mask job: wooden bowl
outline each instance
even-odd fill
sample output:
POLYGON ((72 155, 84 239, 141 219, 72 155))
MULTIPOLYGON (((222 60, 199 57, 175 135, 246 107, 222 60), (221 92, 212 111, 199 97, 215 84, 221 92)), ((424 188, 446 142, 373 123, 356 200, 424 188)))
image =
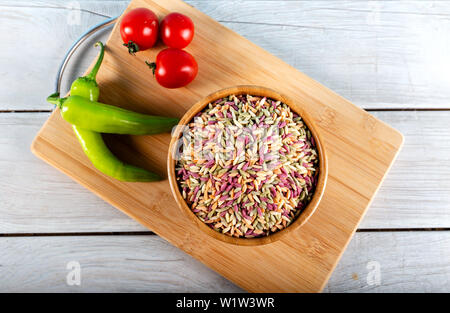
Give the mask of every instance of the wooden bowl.
POLYGON ((328 171, 328 163, 321 136, 314 124, 308 113, 304 111, 300 104, 292 102, 291 100, 273 90, 263 87, 242 85, 220 90, 199 101, 189 109, 181 119, 177 128, 173 133, 169 148, 168 159, 168 176, 171 189, 177 203, 188 219, 192 220, 192 226, 198 228, 199 230, 216 239, 224 242, 237 245, 252 246, 267 244, 274 242, 294 231, 306 223, 316 209, 324 193, 328 171), (174 158, 177 147, 177 142, 181 135, 184 127, 201 111, 210 103, 227 96, 232 95, 246 94, 265 97, 279 101, 289 106, 291 110, 301 116, 304 122, 311 132, 312 136, 314 137, 319 158, 319 176, 315 191, 310 202, 300 214, 289 226, 284 229, 264 237, 254 238, 237 238, 217 232, 208 226, 197 217, 184 200, 180 192, 176 177, 175 169, 176 161, 174 158))

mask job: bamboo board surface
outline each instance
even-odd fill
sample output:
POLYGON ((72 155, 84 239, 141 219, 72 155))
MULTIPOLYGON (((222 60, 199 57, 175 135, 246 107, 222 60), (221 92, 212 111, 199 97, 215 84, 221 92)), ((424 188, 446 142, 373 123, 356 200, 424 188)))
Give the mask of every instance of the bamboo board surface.
MULTIPOLYGON (((259 247, 234 246, 217 241, 200 232, 195 232, 172 198, 167 180, 156 183, 122 183, 106 177, 93 168, 81 150, 69 125, 60 116, 58 111, 54 112, 39 133, 32 145, 33 152, 148 228, 246 290, 258 292, 282 291, 320 291, 324 286, 399 150, 403 140, 400 133, 262 49, 221 25, 197 10, 178 0, 133 0, 128 9, 145 6, 153 10, 160 18, 171 11, 178 11, 191 17, 196 25, 196 36, 187 50, 193 54, 199 63, 199 73, 195 81, 185 88, 170 90, 160 87, 153 79, 149 70, 145 67, 144 60, 153 60, 162 45, 131 58, 121 44, 120 34, 116 25, 107 44, 107 51, 98 79, 102 93, 101 101, 146 113, 179 116, 198 100, 219 89, 240 84, 251 84, 269 87, 287 95, 308 111, 321 131, 329 159, 329 175, 326 190, 318 209, 305 226, 280 241, 259 247)), ((108 137, 112 150, 125 160, 147 168, 165 176, 167 151, 170 134, 153 136, 127 137, 108 137)))

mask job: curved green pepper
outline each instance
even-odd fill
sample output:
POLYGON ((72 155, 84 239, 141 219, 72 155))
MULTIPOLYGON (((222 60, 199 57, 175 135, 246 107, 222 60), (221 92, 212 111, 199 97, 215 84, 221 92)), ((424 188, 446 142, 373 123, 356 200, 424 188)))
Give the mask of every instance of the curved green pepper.
POLYGON ((70 95, 77 95, 92 101, 97 101, 100 93, 98 85, 96 81, 96 76, 101 65, 104 57, 104 46, 102 42, 96 42, 94 47, 100 46, 100 52, 96 63, 90 73, 84 77, 80 77, 72 83, 70 91, 70 95))
POLYGON ((159 176, 144 169, 120 161, 108 148, 104 142, 101 134, 99 133, 87 130, 74 126, 73 128, 80 142, 85 153, 94 166, 100 171, 105 174, 121 181, 134 182, 147 182, 160 180, 159 176))
MULTIPOLYGON (((105 144, 101 134, 93 131, 83 129, 75 125, 71 125, 82 147, 84 152, 95 167, 104 174, 121 181, 134 182, 147 182, 160 180, 159 176, 144 169, 127 164, 118 159, 108 148, 105 144)), ((74 96, 80 96, 93 101, 97 101, 99 96, 99 88, 96 80, 96 76, 104 56, 104 47, 101 42, 97 42, 94 46, 100 46, 101 50, 97 61, 91 72, 86 76, 79 78, 72 83, 70 94, 74 96)))
POLYGON ((179 119, 166 117, 146 115, 103 103, 90 101, 80 96, 73 95, 63 99, 53 95, 47 98, 48 102, 58 105, 61 110, 62 117, 68 122, 81 128, 103 133, 139 135, 148 135, 171 131, 174 126, 178 124, 179 119))

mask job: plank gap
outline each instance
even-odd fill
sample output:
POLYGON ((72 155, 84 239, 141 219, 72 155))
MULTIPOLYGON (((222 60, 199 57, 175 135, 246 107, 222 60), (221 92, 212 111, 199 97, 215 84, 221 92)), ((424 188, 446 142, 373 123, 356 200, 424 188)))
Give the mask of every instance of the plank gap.
MULTIPOLYGON (((418 111, 425 112, 429 111, 431 112, 435 111, 442 112, 450 111, 450 107, 448 108, 412 108, 409 107, 405 108, 362 108, 367 112, 405 112, 418 111)), ((14 110, 9 109, 5 110, 0 110, 0 114, 5 113, 50 113, 54 111, 52 110, 38 109, 20 109, 14 110)))
POLYGON ((26 110, 0 110, 0 113, 50 113, 54 110, 28 110, 24 109, 26 110))
MULTIPOLYGON (((133 232, 85 232, 63 233, 58 232, 52 233, 4 233, 0 234, 0 237, 72 237, 77 236, 81 237, 94 236, 159 236, 153 232, 149 231, 135 231, 133 232)), ((446 228, 397 228, 363 229, 357 229, 356 232, 361 233, 384 232, 429 232, 450 231, 450 227, 446 228)))
POLYGON ((149 231, 135 231, 133 232, 85 232, 63 233, 57 233, 59 232, 51 233, 18 233, 0 234, 0 237, 55 237, 55 236, 59 237, 78 236, 82 237, 91 236, 150 236, 157 235, 153 232, 149 231))
POLYGON ((450 227, 446 227, 448 228, 390 228, 370 229, 364 229, 366 228, 357 229, 356 232, 406 232, 420 232, 439 231, 450 231, 450 227))
POLYGON ((450 111, 450 108, 369 108, 365 109, 363 108, 365 111, 370 112, 384 112, 382 111, 391 112, 412 111, 450 111))
POLYGON ((72 7, 70 6, 62 6, 42 5, 9 5, 1 4, 0 7, 7 8, 13 8, 34 9, 51 9, 62 10, 77 11, 95 15, 98 16, 106 18, 111 18, 111 16, 96 12, 88 9, 72 7))

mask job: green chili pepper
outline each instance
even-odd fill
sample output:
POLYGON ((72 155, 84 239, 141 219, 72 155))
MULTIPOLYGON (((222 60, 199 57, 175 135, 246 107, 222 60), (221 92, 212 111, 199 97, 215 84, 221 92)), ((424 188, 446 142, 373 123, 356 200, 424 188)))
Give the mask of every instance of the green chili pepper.
POLYGON ((160 180, 159 176, 144 169, 127 164, 119 160, 107 147, 100 133, 82 129, 78 127, 74 127, 74 130, 80 142, 85 153, 95 167, 103 173, 120 181, 135 182, 147 182, 160 180))
POLYGON ((61 110, 62 117, 68 122, 81 128, 103 133, 139 135, 147 135, 160 133, 169 131, 180 121, 176 118, 172 118, 147 115, 127 110, 114 106, 98 102, 94 102, 79 96, 70 96, 66 98, 60 98, 56 95, 52 95, 46 99, 49 102, 57 105, 61 110))
POLYGON ((94 47, 100 46, 100 53, 98 57, 97 61, 90 73, 84 77, 80 77, 72 83, 70 93, 72 95, 76 95, 81 96, 92 101, 97 101, 99 97, 100 92, 96 80, 96 76, 101 65, 103 60, 104 54, 104 45, 100 42, 96 42, 94 47))
MULTIPOLYGON (((134 182, 138 181, 143 182, 155 181, 160 180, 159 176, 144 169, 127 164, 119 160, 108 148, 105 144, 101 134, 97 132, 82 129, 75 125, 71 125, 82 147, 84 152, 92 163, 98 170, 107 175, 121 181, 134 182)), ((88 75, 77 79, 72 84, 70 93, 74 96, 79 96, 92 101, 97 101, 100 93, 98 85, 96 81, 96 76, 104 56, 104 47, 101 42, 97 42, 94 46, 100 46, 101 50, 97 61, 93 69, 88 75)))

